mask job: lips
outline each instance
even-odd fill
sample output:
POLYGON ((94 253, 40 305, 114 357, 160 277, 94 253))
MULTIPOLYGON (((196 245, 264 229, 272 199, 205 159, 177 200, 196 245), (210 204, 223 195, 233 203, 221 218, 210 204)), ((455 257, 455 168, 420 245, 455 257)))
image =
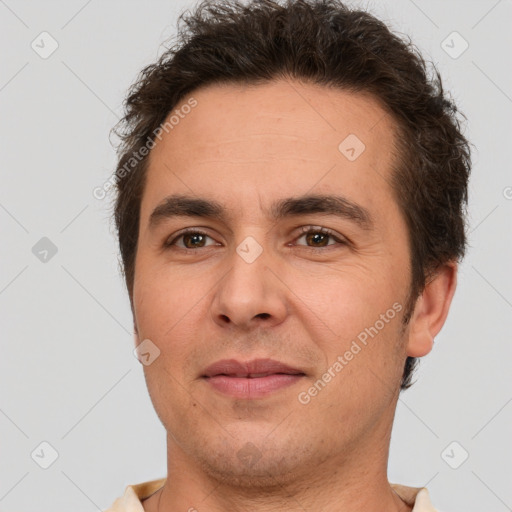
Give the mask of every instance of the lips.
POLYGON ((269 375, 279 374, 296 375, 305 375, 300 369, 294 368, 275 360, 269 359, 257 359, 245 362, 241 362, 233 359, 218 361, 207 368, 204 373, 203 377, 212 377, 222 375, 230 377, 247 378, 258 378, 265 377, 269 375))
POLYGON ((202 376, 204 381, 216 392, 232 398, 252 400, 265 398, 276 392, 299 382, 305 377, 305 373, 299 369, 271 359, 257 359, 246 362, 231 359, 218 361, 207 368, 202 376))

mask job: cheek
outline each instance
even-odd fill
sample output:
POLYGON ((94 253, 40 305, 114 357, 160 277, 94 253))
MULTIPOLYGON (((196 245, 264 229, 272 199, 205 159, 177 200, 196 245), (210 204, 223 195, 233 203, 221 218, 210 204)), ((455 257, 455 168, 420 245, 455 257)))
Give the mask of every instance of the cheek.
POLYGON ((145 336, 160 339, 186 322, 187 318, 194 315, 194 309, 200 308, 200 303, 208 288, 201 279, 192 279, 184 277, 182 273, 162 267, 145 268, 142 263, 137 270, 137 279, 134 288, 134 304, 137 321, 140 329, 145 336))
MULTIPOLYGON (((291 299, 303 318, 303 323, 306 324, 305 316, 309 317, 307 325, 313 325, 324 331, 327 339, 334 339, 335 346, 353 338, 366 328, 372 326, 396 303, 402 304, 406 292, 405 284, 396 269, 389 268, 383 261, 374 267, 353 265, 334 272, 309 274, 295 270, 295 275, 290 274, 287 279, 293 283, 291 299)), ((389 315, 395 316, 396 311, 392 308, 389 315)))
POLYGON ((370 407, 378 408, 388 401, 402 372, 404 360, 401 356, 401 321, 404 309, 402 282, 394 282, 389 276, 398 277, 390 272, 372 273, 360 270, 333 274, 327 278, 307 277, 295 280, 294 294, 303 300, 296 301, 297 313, 302 319, 301 323, 307 329, 310 338, 324 355, 325 367, 318 370, 324 372, 329 371, 337 377, 323 374, 316 376, 333 382, 324 396, 326 403, 339 404, 345 414, 364 417, 364 412, 358 409, 362 401, 370 407))

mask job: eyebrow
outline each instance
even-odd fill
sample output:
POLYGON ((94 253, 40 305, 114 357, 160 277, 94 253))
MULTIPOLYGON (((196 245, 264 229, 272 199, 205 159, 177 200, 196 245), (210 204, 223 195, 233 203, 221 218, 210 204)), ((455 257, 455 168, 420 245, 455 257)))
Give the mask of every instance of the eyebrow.
MULTIPOLYGON (((373 227, 373 221, 370 212, 365 208, 342 196, 336 195, 302 195, 304 196, 286 198, 278 201, 271 205, 268 216, 274 220, 290 217, 309 214, 317 214, 334 215, 353 222, 362 228, 368 230, 373 227)), ((149 219, 149 229, 154 229, 166 219, 183 216, 188 217, 197 217, 217 219, 226 222, 230 217, 225 207, 216 201, 182 195, 172 195, 165 198, 152 212, 149 219)))

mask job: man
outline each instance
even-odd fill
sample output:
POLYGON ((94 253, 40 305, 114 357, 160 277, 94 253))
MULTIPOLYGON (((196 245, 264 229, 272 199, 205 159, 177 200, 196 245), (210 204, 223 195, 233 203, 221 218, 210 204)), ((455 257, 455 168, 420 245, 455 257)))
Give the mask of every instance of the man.
POLYGON ((128 487, 110 511, 183 511, 434 511, 427 490, 388 483, 387 464, 392 425, 399 392, 409 386, 417 358, 427 355, 446 318, 456 286, 457 264, 465 251, 464 212, 470 163, 468 143, 461 133, 454 105, 445 97, 438 74, 429 80, 422 57, 371 15, 349 9, 336 0, 256 1, 246 2, 207 1, 183 18, 178 43, 143 71, 127 99, 117 171, 115 214, 125 277, 134 319, 135 340, 154 407, 167 432, 168 477, 128 487))

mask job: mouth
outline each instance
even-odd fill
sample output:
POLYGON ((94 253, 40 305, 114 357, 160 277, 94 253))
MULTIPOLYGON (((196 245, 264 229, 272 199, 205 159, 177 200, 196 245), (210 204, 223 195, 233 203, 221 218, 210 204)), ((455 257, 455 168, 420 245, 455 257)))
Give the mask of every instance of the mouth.
POLYGON ((306 375, 302 370, 271 359, 257 359, 245 362, 230 359, 219 361, 208 367, 201 377, 218 392, 232 397, 249 399, 262 398, 298 382, 306 375))
POLYGON ((231 372, 229 373, 221 373, 210 375, 203 375, 204 378, 210 378, 220 376, 232 377, 237 378, 250 378, 248 379, 266 377, 270 375, 306 375, 301 372, 264 372, 260 373, 244 372, 231 372))

